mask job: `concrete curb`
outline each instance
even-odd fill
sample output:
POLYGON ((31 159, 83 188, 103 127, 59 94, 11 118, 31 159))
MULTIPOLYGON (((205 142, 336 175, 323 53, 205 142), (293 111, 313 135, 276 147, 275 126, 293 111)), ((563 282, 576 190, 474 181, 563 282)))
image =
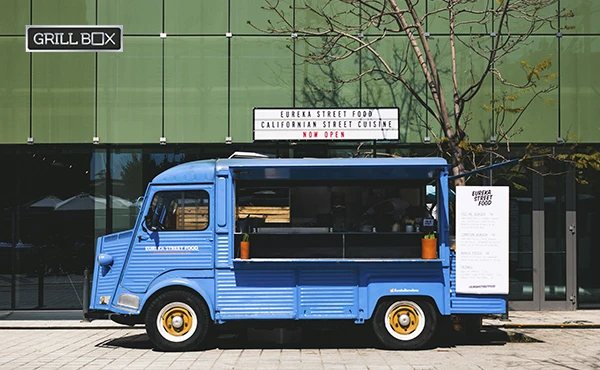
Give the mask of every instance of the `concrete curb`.
POLYGON ((87 329, 121 329, 144 328, 144 325, 138 325, 133 327, 120 324, 107 320, 95 320, 91 321, 79 320, 0 320, 0 330, 42 330, 87 329))
POLYGON ((537 329, 558 329, 556 328, 565 329, 600 329, 600 324, 540 324, 514 324, 505 324, 500 327, 505 328, 522 329, 526 328, 537 329))

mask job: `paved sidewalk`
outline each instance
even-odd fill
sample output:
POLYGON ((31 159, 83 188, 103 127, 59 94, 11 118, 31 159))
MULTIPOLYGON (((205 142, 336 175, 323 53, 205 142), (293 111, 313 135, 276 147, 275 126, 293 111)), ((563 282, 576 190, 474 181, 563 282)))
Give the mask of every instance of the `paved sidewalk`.
POLYGON ((600 357, 600 329, 514 329, 487 327, 474 339, 450 339, 420 351, 392 351, 381 349, 377 342, 356 327, 347 330, 323 333, 315 338, 286 344, 275 341, 239 336, 218 338, 213 345, 200 351, 164 353, 154 350, 143 328, 126 328, 112 328, 44 329, 32 328, 8 329, 0 328, 0 369, 38 370, 43 369, 94 369, 138 369, 177 370, 181 369, 240 370, 254 369, 259 370, 278 369, 285 370, 394 370, 409 369, 414 370, 525 369, 556 370, 573 369, 597 369, 600 357))
POLYGON ((600 328, 600 310, 579 310, 577 311, 509 311, 508 320, 502 320, 499 318, 486 318, 482 321, 484 326, 490 326, 510 328, 542 328, 546 327, 551 328, 600 328))
POLYGON ((486 318, 480 335, 473 337, 461 335, 439 337, 433 347, 418 351, 388 351, 381 348, 367 326, 355 326, 333 331, 321 331, 318 336, 291 338, 287 341, 277 329, 258 332, 250 331, 217 335, 210 346, 200 351, 165 353, 154 350, 142 326, 129 327, 106 320, 83 321, 81 312, 0 312, 0 369, 74 369, 158 369, 205 369, 216 370, 247 369, 317 370, 432 369, 436 370, 479 369, 598 369, 600 354, 600 310, 582 311, 569 312, 536 312, 510 311, 508 320, 486 318))

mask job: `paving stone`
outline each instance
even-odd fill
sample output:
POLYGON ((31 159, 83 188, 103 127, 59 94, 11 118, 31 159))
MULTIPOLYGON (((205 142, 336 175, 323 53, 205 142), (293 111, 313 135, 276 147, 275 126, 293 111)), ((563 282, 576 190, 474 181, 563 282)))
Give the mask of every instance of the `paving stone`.
POLYGON ((349 349, 347 345, 336 348, 334 343, 328 343, 327 348, 304 348, 301 344, 291 348, 273 343, 261 350, 256 343, 248 342, 248 348, 243 348, 244 342, 236 339, 235 346, 223 341, 221 348, 183 353, 164 353, 155 351, 149 346, 134 349, 128 345, 133 339, 148 342, 143 329, 88 328, 58 329, 46 328, 8 329, 0 327, 0 339, 4 344, 0 349, 0 369, 15 369, 41 368, 56 369, 174 369, 188 368, 193 369, 345 369, 349 370, 410 369, 494 369, 502 368, 541 369, 567 368, 586 369, 598 368, 600 361, 600 328, 517 328, 487 327, 479 339, 463 342, 459 340, 449 345, 418 351, 388 351, 375 348, 376 344, 349 349))

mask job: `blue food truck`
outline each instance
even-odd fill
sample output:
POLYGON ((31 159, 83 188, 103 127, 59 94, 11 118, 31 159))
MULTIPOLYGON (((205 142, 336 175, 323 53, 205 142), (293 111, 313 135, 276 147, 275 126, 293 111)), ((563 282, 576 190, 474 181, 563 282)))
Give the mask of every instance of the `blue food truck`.
POLYGON ((506 309, 506 297, 502 295, 469 295, 456 293, 455 255, 450 245, 449 216, 448 164, 443 158, 344 158, 322 159, 229 158, 190 162, 173 167, 155 177, 138 203, 140 210, 134 229, 100 237, 97 242, 90 308, 108 313, 114 321, 125 324, 143 323, 154 348, 167 351, 180 351, 199 348, 213 325, 242 320, 249 326, 261 320, 346 320, 359 324, 369 324, 384 347, 392 349, 416 349, 429 343, 442 318, 461 315, 502 314, 506 309), (423 238, 435 238, 433 256, 424 257, 422 243, 423 238), (429 184, 437 188, 434 198, 425 191, 429 184))

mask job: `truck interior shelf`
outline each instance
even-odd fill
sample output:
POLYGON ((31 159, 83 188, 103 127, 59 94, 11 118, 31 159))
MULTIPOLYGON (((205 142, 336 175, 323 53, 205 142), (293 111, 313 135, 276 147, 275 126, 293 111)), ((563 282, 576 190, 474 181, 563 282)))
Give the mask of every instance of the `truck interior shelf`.
MULTIPOLYGON (((300 258, 352 259, 361 258, 390 258, 396 259, 413 258, 421 258, 421 243, 422 233, 389 232, 375 233, 345 232, 332 232, 330 233, 308 234, 258 233, 250 234, 251 258, 300 258)), ((235 245, 239 246, 243 234, 235 234, 235 245)), ((239 248, 236 248, 235 257, 239 257, 239 248)))

